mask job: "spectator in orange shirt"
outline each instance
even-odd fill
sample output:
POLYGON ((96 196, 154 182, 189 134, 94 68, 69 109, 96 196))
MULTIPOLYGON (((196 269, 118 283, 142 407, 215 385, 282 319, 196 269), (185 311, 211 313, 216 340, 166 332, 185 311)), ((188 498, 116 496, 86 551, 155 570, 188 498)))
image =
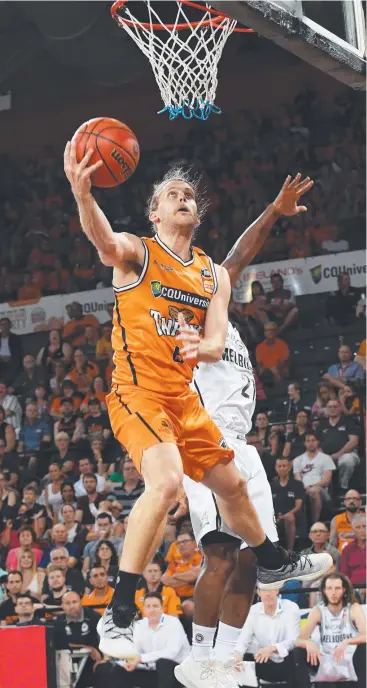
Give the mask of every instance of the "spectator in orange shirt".
POLYGON ((361 343, 358 351, 355 357, 355 361, 359 363, 363 368, 366 372, 366 339, 364 339, 361 343))
POLYGON ((104 606, 93 609, 102 616, 106 606, 111 602, 114 590, 108 583, 107 572, 103 566, 96 566, 91 569, 90 576, 90 582, 93 588, 92 592, 83 596, 82 601, 82 607, 93 607, 96 605, 102 605, 104 606))
MULTIPOLYGON (((175 535, 174 541, 172 541, 165 558, 166 563, 169 564, 173 561, 180 558, 180 550, 176 539, 177 535, 175 535)), ((192 533, 192 524, 190 519, 188 516, 184 516, 177 520, 176 526, 177 526, 177 534, 192 533)))
POLYGON ((162 584, 162 570, 160 564, 157 562, 153 561, 144 569, 144 583, 141 588, 136 590, 135 598, 135 602, 144 617, 144 601, 145 597, 148 592, 156 592, 161 595, 163 604, 163 613, 175 616, 181 615, 181 603, 176 591, 172 588, 162 584))
POLYGON ((177 544, 179 548, 180 557, 171 562, 161 580, 164 585, 174 588, 177 594, 181 599, 183 615, 188 619, 192 619, 194 608, 193 597, 195 588, 195 584, 200 574, 202 557, 197 548, 193 533, 180 533, 177 538, 177 544))
POLYGON ((265 340, 256 347, 256 359, 258 372, 263 381, 280 381, 284 375, 288 370, 288 362, 290 353, 287 343, 276 337, 278 329, 275 323, 269 322, 264 328, 265 340))
POLYGON ((63 339, 74 347, 78 346, 85 343, 84 330, 87 325, 91 325, 98 330, 100 323, 94 315, 83 315, 83 309, 81 304, 77 302, 72 302, 67 308, 70 319, 64 327, 63 334, 63 339))
POLYGON ((28 273, 25 273, 23 279, 23 286, 18 289, 18 293, 17 298, 18 301, 38 301, 41 297, 41 290, 39 286, 33 282, 32 274, 28 273))
POLYGON ((82 402, 81 407, 81 413, 88 413, 88 403, 91 397, 96 398, 100 401, 102 411, 106 411, 107 407, 105 401, 107 394, 105 387, 103 378, 98 376, 93 380, 92 387, 92 391, 85 396, 82 402))
POLYGON ((54 398, 52 402, 50 410, 50 414, 53 418, 57 420, 61 418, 61 410, 60 408, 62 398, 68 398, 72 399, 74 410, 75 413, 81 406, 82 399, 81 395, 76 392, 77 388, 74 382, 70 380, 66 379, 63 383, 61 387, 61 395, 54 398))
POLYGON ((88 360, 81 349, 76 349, 74 353, 74 360, 75 364, 68 377, 71 381, 75 383, 77 390, 86 394, 90 391, 93 379, 99 375, 99 369, 96 364, 88 360))

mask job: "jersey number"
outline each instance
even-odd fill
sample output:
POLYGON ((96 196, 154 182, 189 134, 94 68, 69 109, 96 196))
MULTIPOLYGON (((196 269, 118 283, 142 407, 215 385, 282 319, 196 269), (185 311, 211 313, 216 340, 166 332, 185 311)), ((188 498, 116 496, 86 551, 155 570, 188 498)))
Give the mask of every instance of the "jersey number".
POLYGON ((246 378, 247 381, 245 385, 242 389, 241 393, 244 398, 249 399, 253 402, 255 401, 256 395, 256 390, 254 382, 252 379, 246 378))
POLYGON ((180 347, 178 346, 177 345, 174 349, 172 356, 173 357, 173 361, 179 363, 183 364, 184 362, 184 360, 180 354, 180 347))

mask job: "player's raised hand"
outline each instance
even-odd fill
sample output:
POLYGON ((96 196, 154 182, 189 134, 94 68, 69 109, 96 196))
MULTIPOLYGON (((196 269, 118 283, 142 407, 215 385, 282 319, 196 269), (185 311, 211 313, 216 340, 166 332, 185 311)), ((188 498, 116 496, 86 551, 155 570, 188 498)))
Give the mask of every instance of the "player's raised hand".
POLYGON ((179 312, 178 316, 178 320, 180 328, 176 338, 181 340, 180 353, 184 360, 197 358, 199 349, 200 341, 200 336, 196 329, 186 323, 183 314, 179 312))
POLYGON ((91 186, 91 177, 94 171, 103 165, 103 161, 101 160, 92 165, 88 166, 88 163, 93 153, 93 149, 88 150, 82 160, 78 163, 76 155, 76 146, 75 141, 68 141, 65 148, 64 155, 64 170, 67 178, 70 183, 72 190, 76 200, 81 200, 90 194, 91 186))
POLYGON ((293 216, 307 211, 307 207, 303 205, 297 205, 301 197, 312 188, 314 182, 308 177, 301 179, 301 175, 299 172, 293 180, 289 174, 286 179, 281 190, 273 203, 273 205, 277 212, 286 216, 293 216))

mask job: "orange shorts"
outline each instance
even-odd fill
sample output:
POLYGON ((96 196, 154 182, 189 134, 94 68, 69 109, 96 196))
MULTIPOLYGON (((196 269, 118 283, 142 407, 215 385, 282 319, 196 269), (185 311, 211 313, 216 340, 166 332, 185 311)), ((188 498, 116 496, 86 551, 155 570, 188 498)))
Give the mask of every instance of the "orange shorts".
POLYGON ((143 452, 154 445, 161 443, 175 443, 180 451, 185 473, 197 482, 201 481, 205 471, 223 459, 230 461, 234 458, 234 453, 227 445, 222 434, 200 402, 198 395, 191 390, 179 397, 166 397, 134 386, 115 385, 106 398, 111 425, 116 439, 126 448, 139 472, 141 472, 141 464, 143 452))

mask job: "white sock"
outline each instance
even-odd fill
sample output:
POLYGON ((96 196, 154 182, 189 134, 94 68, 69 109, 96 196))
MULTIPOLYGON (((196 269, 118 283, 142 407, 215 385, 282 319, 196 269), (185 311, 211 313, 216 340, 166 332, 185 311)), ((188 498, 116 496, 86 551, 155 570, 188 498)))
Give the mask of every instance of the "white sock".
POLYGON ((215 645, 215 659, 225 663, 232 658, 236 645, 242 629, 230 626, 219 621, 218 632, 215 645))
POLYGON ((192 651, 193 658, 198 661, 203 660, 210 659, 212 654, 214 637, 217 628, 206 627, 193 623, 193 628, 192 651))

